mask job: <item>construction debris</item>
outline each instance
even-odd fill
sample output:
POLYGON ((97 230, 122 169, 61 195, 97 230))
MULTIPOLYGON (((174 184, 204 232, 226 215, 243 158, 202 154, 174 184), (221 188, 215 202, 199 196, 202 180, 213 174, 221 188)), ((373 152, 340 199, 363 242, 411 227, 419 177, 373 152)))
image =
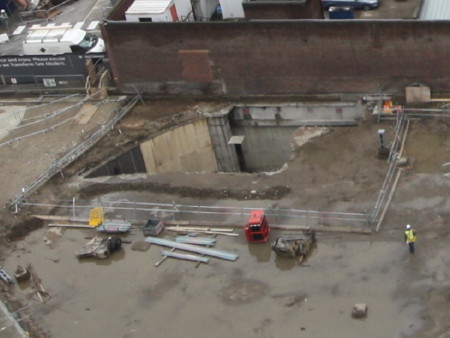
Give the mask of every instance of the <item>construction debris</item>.
POLYGON ((33 270, 30 264, 26 269, 30 272, 30 276, 31 284, 41 302, 44 303, 51 298, 49 294, 45 289, 40 278, 39 277, 33 270))
POLYGON ((170 247, 177 249, 194 252, 227 260, 234 261, 238 259, 239 255, 229 252, 214 249, 204 248, 189 244, 179 243, 174 241, 162 239, 154 237, 146 237, 145 241, 150 243, 170 247))
POLYGON ((147 251, 149 248, 151 244, 147 242, 143 241, 135 241, 131 247, 131 250, 136 251, 147 251))
POLYGON ((277 238, 272 244, 272 249, 277 255, 287 257, 294 258, 298 258, 299 263, 303 262, 310 253, 316 240, 314 231, 306 231, 301 234, 293 235, 292 236, 286 235, 277 238))
POLYGON ((143 232, 144 236, 157 236, 161 233, 164 228, 164 223, 162 220, 158 219, 150 219, 144 224, 143 228, 143 232))
POLYGON ((53 224, 48 224, 48 227, 53 227, 70 228, 87 228, 91 229, 93 227, 88 225, 82 224, 63 224, 51 223, 53 224))
POLYGON ((4 281, 7 285, 11 285, 15 283, 14 282, 13 280, 8 274, 1 266, 0 268, 0 279, 4 281))
POLYGON ((46 235, 44 238, 45 245, 52 246, 53 242, 62 237, 62 228, 60 227, 53 227, 48 230, 46 235))
POLYGON ((161 250, 161 254, 166 257, 178 258, 179 259, 188 260, 203 263, 207 263, 209 262, 209 258, 190 254, 185 254, 177 253, 173 251, 161 250))
MULTIPOLYGON (((163 256, 159 261, 155 263, 155 267, 157 267, 162 264, 162 262, 166 260, 169 256, 168 255, 164 255, 163 253, 163 256)), ((172 252, 173 252, 177 249, 173 248, 169 251, 172 252)))
POLYGON ((356 319, 358 319, 365 318, 367 315, 367 311, 368 309, 367 304, 363 303, 358 303, 354 305, 352 309, 352 317, 356 319))
POLYGON ((129 231, 131 227, 131 223, 123 220, 108 220, 110 221, 105 221, 100 225, 96 227, 96 230, 100 232, 113 233, 125 233, 129 231))
POLYGON ((408 157, 402 157, 397 160, 397 167, 404 167, 408 165, 410 161, 409 161, 408 157))
POLYGON ((30 278, 30 272, 25 268, 20 265, 19 264, 14 274, 17 283, 21 283, 29 280, 30 278))
POLYGON ((85 247, 75 253, 76 257, 80 259, 81 258, 93 257, 103 259, 108 258, 112 252, 119 250, 121 247, 122 241, 120 237, 111 237, 105 238, 95 237, 89 241, 85 246, 85 247))

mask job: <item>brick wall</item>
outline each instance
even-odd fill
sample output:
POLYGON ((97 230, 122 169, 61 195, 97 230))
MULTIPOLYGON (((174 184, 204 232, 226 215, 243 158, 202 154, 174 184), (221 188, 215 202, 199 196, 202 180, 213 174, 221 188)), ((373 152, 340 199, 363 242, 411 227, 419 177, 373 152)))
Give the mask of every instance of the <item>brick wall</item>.
POLYGON ((325 20, 293 21, 269 21, 200 23, 149 24, 118 22, 109 22, 102 27, 117 84, 125 92, 133 92, 133 85, 144 93, 161 94, 194 94, 253 95, 355 93, 403 92, 406 85, 419 82, 429 85, 433 92, 447 92, 450 88, 450 38, 450 22, 396 21, 333 21, 325 20), (196 71, 187 69, 180 52, 205 50, 202 62, 209 64, 211 77, 209 83, 203 75, 200 80, 185 75, 196 71))

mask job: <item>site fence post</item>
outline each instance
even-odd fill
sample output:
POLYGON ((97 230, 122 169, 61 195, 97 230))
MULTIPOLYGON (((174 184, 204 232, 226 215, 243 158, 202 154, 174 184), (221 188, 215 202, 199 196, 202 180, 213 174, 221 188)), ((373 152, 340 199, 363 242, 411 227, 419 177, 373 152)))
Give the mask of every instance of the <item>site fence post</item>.
POLYGON ((173 202, 173 221, 175 224, 176 220, 176 204, 174 200, 173 202))
POLYGON ((72 218, 75 219, 75 211, 76 199, 77 198, 73 197, 72 202, 72 218))

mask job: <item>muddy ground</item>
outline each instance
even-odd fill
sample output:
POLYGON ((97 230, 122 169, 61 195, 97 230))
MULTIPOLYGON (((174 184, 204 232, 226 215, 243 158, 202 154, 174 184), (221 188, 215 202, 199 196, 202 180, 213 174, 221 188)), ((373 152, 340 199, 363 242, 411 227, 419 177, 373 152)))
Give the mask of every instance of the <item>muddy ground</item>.
MULTIPOLYGON (((13 309, 22 306, 41 330, 32 329, 34 336, 67 337, 89 336, 134 337, 196 337, 200 336, 297 337, 444 337, 448 336, 447 309, 450 292, 447 267, 450 258, 448 232, 448 195, 450 184, 444 177, 442 164, 450 160, 449 120, 422 118, 411 121, 405 152, 413 164, 402 173, 393 201, 379 232, 368 235, 320 233, 316 247, 306 263, 300 266, 295 261, 279 259, 270 249, 270 244, 247 244, 241 230, 238 238, 219 237, 216 248, 238 253, 240 257, 235 263, 212 258, 210 263, 195 268, 195 263, 167 260, 158 269, 154 265, 161 256, 157 245, 144 252, 131 250, 131 243, 107 260, 78 261, 73 253, 96 233, 91 230, 67 229, 60 234, 50 232, 47 223, 28 219, 33 210, 24 209, 17 216, 3 209, 2 220, 11 228, 2 247, 2 266, 11 273, 19 265, 32 264, 52 298, 42 304, 28 285, 3 288, 3 294, 10 297, 13 309), (415 226, 419 236, 416 255, 410 256, 403 241, 403 228, 408 222, 415 226), (363 302, 369 305, 367 319, 357 320, 350 317, 352 305, 363 302)), ((252 174, 180 173, 87 180, 81 176, 91 168, 163 130, 199 117, 201 111, 220 108, 224 103, 175 102, 149 101, 145 106, 140 105, 131 112, 93 149, 71 166, 31 197, 41 200, 80 198, 91 200, 97 198, 192 204, 311 209, 316 210, 361 212, 373 207, 386 173, 387 162, 377 158, 378 129, 386 128, 387 141, 392 142, 393 121, 380 123, 369 116, 356 127, 334 127, 294 151, 291 161, 277 174, 257 173, 252 174)), ((140 229, 135 227, 125 238, 132 243, 144 239, 140 229)), ((68 138, 65 131, 59 134, 61 140, 68 138)), ((272 239, 281 232, 273 231, 272 239)), ((35 138, 33 146, 40 146, 35 138)))

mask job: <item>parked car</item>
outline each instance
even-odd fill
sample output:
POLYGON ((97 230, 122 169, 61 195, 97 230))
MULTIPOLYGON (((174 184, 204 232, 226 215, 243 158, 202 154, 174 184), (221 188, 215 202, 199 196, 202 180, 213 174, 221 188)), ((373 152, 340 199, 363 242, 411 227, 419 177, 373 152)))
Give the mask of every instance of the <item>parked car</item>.
POLYGON ((367 10, 374 9, 380 6, 380 0, 322 0, 322 7, 327 10, 329 10, 331 6, 332 7, 349 7, 354 9, 358 9, 367 10))

